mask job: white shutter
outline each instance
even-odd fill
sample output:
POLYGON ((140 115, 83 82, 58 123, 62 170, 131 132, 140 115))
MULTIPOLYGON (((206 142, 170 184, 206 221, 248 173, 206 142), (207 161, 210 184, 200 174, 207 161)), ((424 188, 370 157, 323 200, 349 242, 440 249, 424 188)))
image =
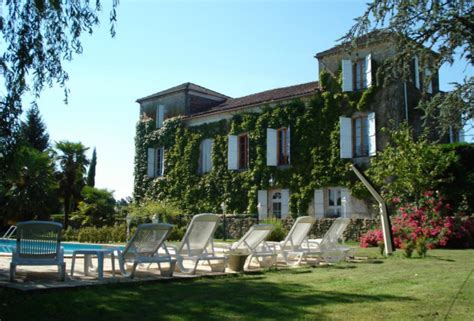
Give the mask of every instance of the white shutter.
POLYGON ((212 161, 212 153, 213 143, 213 139, 207 139, 206 142, 206 172, 210 172, 211 171, 213 166, 212 161))
POLYGON ((200 154, 199 167, 200 173, 206 173, 211 171, 212 169, 212 150, 213 140, 211 139, 204 139, 201 143, 200 150, 200 154))
POLYGON ((352 119, 347 117, 341 117, 339 118, 340 126, 340 158, 352 158, 352 119))
POLYGON ((375 156, 376 154, 376 129, 375 114, 376 113, 372 112, 368 114, 368 136, 369 134, 368 141, 368 146, 369 156, 375 156))
POLYGON ((315 190, 314 191, 314 206, 315 214, 316 218, 320 218, 324 217, 324 196, 323 189, 317 189, 315 190))
POLYGON ((288 159, 288 164, 291 164, 291 135, 290 126, 288 126, 288 136, 287 134, 288 138, 287 143, 288 159))
POLYGON ((163 126, 164 114, 164 109, 165 109, 163 105, 158 105, 156 111, 156 128, 160 128, 163 126))
POLYGON ((367 88, 371 87, 372 85, 372 63, 371 54, 370 54, 365 57, 365 72, 366 76, 367 88))
POLYGON ((420 89, 420 80, 419 63, 418 58, 416 55, 414 58, 414 65, 415 83, 415 87, 419 89, 420 89))
POLYGON ((353 79, 352 68, 352 64, 351 60, 342 60, 342 78, 343 76, 342 83, 342 88, 343 92, 352 91, 353 91, 353 79))
POLYGON ((462 143, 467 142, 465 138, 465 133, 464 129, 460 129, 458 133, 458 142, 462 143))
POLYGON ((351 198, 350 194, 349 189, 345 188, 341 188, 341 198, 342 212, 342 216, 345 218, 350 218, 352 213, 351 204, 351 198))
POLYGON ((150 179, 151 178, 155 177, 155 157, 156 153, 154 148, 148 148, 147 159, 147 175, 150 179))
POLYGON ((268 208, 268 195, 267 190, 258 190, 258 209, 259 213, 258 214, 259 220, 263 220, 267 218, 268 208))
POLYGON ((238 168, 238 136, 232 135, 228 135, 228 169, 231 170, 237 170, 238 168))
POLYGON ((266 150, 267 166, 277 166, 277 130, 269 128, 267 128, 267 143, 266 150))
POLYGON ((282 189, 281 192, 281 217, 282 219, 287 217, 289 213, 289 190, 287 189, 282 189))
POLYGON ((432 83, 432 79, 430 79, 431 75, 431 70, 428 68, 426 68, 425 71, 425 83, 427 83, 426 89, 428 93, 432 94, 433 92, 432 83))

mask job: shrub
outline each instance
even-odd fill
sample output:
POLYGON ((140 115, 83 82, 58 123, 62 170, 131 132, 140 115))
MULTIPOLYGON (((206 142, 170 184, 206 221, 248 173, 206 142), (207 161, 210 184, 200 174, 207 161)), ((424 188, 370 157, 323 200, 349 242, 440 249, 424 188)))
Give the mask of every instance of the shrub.
MULTIPOLYGON (((126 242, 126 224, 118 224, 113 226, 95 227, 83 227, 79 229, 74 229, 70 227, 63 232, 63 241, 74 241, 90 243, 111 243, 126 242)), ((135 229, 132 229, 130 235, 133 235, 135 229)))
POLYGON ((360 237, 360 246, 364 248, 371 247, 379 246, 380 242, 383 242, 383 234, 381 230, 370 230, 365 234, 360 237))
POLYGON ((155 201, 148 201, 140 204, 135 204, 130 207, 130 214, 135 218, 143 220, 144 219, 152 219, 157 214, 160 222, 174 223, 177 217, 181 213, 177 207, 170 203, 155 201))
POLYGON ((272 231, 267 239, 269 241, 274 241, 278 242, 284 240, 285 237, 288 231, 286 231, 281 220, 273 219, 269 219, 262 222, 266 224, 271 224, 275 226, 275 229, 272 231))
MULTIPOLYGON (((400 206, 396 216, 392 218, 392 230, 396 247, 404 249, 407 257, 411 257, 413 250, 416 249, 417 253, 422 257, 426 256, 427 250, 431 248, 440 248, 449 247, 464 248, 473 246, 474 226, 474 218, 465 218, 458 214, 454 214, 450 204, 445 202, 442 196, 435 192, 426 192, 419 202, 400 206)), ((367 233, 360 238, 360 247, 376 246, 383 242, 382 232, 378 229, 367 233)))

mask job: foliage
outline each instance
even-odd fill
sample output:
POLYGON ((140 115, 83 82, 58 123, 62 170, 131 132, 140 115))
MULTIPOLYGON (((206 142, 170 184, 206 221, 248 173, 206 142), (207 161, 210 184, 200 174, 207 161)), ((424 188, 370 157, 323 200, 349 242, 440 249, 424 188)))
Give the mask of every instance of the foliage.
POLYGON ((59 166, 59 173, 58 175, 60 187, 60 193, 64 201, 64 208, 65 218, 64 225, 66 229, 68 226, 69 214, 76 209, 78 203, 81 198, 80 194, 85 184, 84 181, 84 175, 88 161, 85 155, 87 148, 82 143, 78 142, 61 141, 56 144, 56 149, 60 152, 56 155, 56 159, 59 166))
POLYGON ((20 129, 21 133, 22 143, 26 144, 33 148, 39 150, 37 151, 43 152, 50 147, 49 136, 46 130, 46 126, 43 121, 40 114, 39 109, 35 106, 34 106, 26 112, 26 121, 21 123, 20 129))
POLYGON ((144 117, 137 123, 136 142, 134 198, 139 203, 149 199, 175 203, 184 213, 220 212, 220 203, 226 202, 229 214, 256 213, 257 193, 259 189, 282 188, 290 188, 292 192, 289 202, 290 211, 294 217, 306 213, 313 196, 314 189, 326 186, 348 186, 352 184, 350 174, 345 166, 347 161, 339 158, 339 115, 355 113, 357 107, 367 110, 373 96, 375 89, 365 96, 341 93, 340 86, 331 75, 322 75, 334 92, 319 92, 309 101, 295 100, 287 104, 264 108, 258 113, 247 112, 234 115, 231 119, 187 128, 180 117, 165 120, 163 127, 156 131, 153 119, 144 117), (291 165, 286 168, 266 166, 266 128, 278 128, 290 125, 292 140, 299 144, 292 144, 291 155, 291 165), (245 132, 249 133, 249 145, 250 165, 247 171, 228 171, 227 166, 227 134, 234 135, 245 132), (165 176, 153 179, 147 177, 147 151, 148 147, 165 147, 165 176), (212 138, 214 142, 212 150, 213 170, 205 174, 198 173, 199 145, 204 138, 212 138), (271 176, 274 182, 273 186, 268 185, 271 176))
POLYGON ((449 167, 446 169, 445 176, 454 178, 451 182, 439 184, 435 189, 440 191, 453 206, 455 210, 467 214, 474 214, 474 145, 465 143, 461 144, 457 143, 458 144, 450 144, 442 145, 441 148, 444 153, 456 153, 456 161, 451 163, 449 167))
POLYGON ((279 242, 283 240, 286 236, 288 232, 284 227, 282 221, 277 219, 267 219, 269 220, 265 220, 261 223, 270 224, 271 224, 275 226, 274 230, 271 232, 267 239, 267 241, 274 241, 279 242))
POLYGON ((80 222, 80 226, 91 226, 100 227, 106 225, 110 225, 114 222, 115 216, 115 206, 116 202, 113 196, 113 192, 104 189, 100 189, 88 186, 84 186, 81 193, 82 201, 79 202, 77 211, 73 213, 72 220, 80 222))
POLYGON ((138 204, 133 204, 129 206, 129 212, 134 218, 151 220, 155 215, 158 215, 159 221, 169 223, 174 223, 175 219, 180 213, 180 212, 173 204, 165 202, 155 201, 148 201, 138 204))
POLYGON ((5 180, 1 184, 3 189, 0 193, 0 211, 4 217, 16 220, 48 219, 50 213, 58 206, 57 199, 58 185, 54 176, 54 166, 52 160, 47 152, 41 152, 36 149, 25 146, 19 146, 15 152, 5 180))
MULTIPOLYGON (((95 26, 99 23, 98 14, 101 9, 100 0, 95 1, 95 6, 88 1, 74 1, 70 0, 58 1, 34 1, 10 0, 5 2, 5 6, 0 25, 0 29, 4 42, 2 49, 0 61, 0 73, 4 75, 6 92, 5 96, 1 97, 0 120, 0 154, 5 155, 11 152, 11 148, 14 144, 18 121, 18 117, 21 113, 21 98, 27 91, 31 90, 34 97, 38 97, 45 85, 50 86, 56 83, 65 89, 65 95, 66 101, 68 92, 65 85, 69 77, 63 66, 63 62, 72 60, 73 54, 82 54, 82 47, 80 37, 84 32, 91 34, 95 26)), ((112 0, 112 7, 110 16, 112 36, 114 32, 114 23, 116 19, 115 9, 118 4, 118 0, 112 0)))
MULTIPOLYGON (((421 258, 426 256, 426 250, 439 247, 461 248, 474 247, 474 218, 464 218, 460 215, 453 212, 451 205, 445 201, 443 197, 434 192, 425 192, 422 198, 417 202, 407 204, 398 207, 397 215, 392 218, 392 229, 395 247, 404 249, 406 257, 410 257, 415 249, 421 258)), ((361 247, 365 247, 379 245, 383 242, 383 236, 381 230, 375 230, 367 233, 361 237, 360 242, 361 247)))
POLYGON ((86 185, 93 187, 95 186, 95 179, 96 171, 97 159, 96 148, 94 148, 91 160, 89 166, 88 172, 87 174, 86 185))
MULTIPOLYGON (((430 142, 423 136, 418 139, 414 139, 412 130, 406 124, 397 129, 390 131, 390 141, 383 151, 379 153, 377 157, 372 159, 370 168, 366 172, 366 174, 380 191, 385 200, 390 204, 395 200, 402 203, 409 202, 419 199, 426 190, 434 190, 440 185, 451 181, 452 177, 447 173, 447 169, 455 162, 456 158, 453 152, 447 152, 443 151, 441 146, 430 142)), ((364 189, 362 185, 358 183, 356 192, 364 189)))
MULTIPOLYGON (((126 235, 127 228, 125 224, 117 224, 112 226, 94 227, 83 227, 79 229, 73 229, 72 227, 68 227, 63 233, 63 241, 74 241, 90 243, 113 243, 126 242, 127 233, 126 235)), ((133 227, 131 230, 131 236, 135 232, 133 227)))
MULTIPOLYGON (((410 2, 395 0, 372 0, 363 15, 357 18, 355 24, 342 39, 355 45, 357 38, 366 35, 370 38, 378 34, 369 31, 380 29, 385 31, 384 37, 391 37, 397 40, 397 54, 392 58, 385 61, 377 76, 385 78, 386 81, 394 78, 410 80, 410 65, 414 55, 419 57, 421 70, 430 69, 434 75, 444 63, 452 64, 458 55, 472 66, 474 62, 473 50, 474 34, 473 29, 474 7, 472 2, 460 0, 443 2, 432 0, 423 0, 410 2), (431 50, 437 50, 436 54, 431 50)), ((474 117, 474 104, 472 92, 473 77, 471 77, 456 85, 455 90, 447 95, 438 95, 433 101, 425 101, 423 105, 427 121, 434 119, 437 127, 446 134, 450 127, 461 128, 465 122, 474 117)))

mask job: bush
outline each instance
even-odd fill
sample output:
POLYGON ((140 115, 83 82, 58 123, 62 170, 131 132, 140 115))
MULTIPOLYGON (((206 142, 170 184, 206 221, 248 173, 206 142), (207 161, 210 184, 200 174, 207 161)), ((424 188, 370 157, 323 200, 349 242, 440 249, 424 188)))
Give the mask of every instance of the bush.
POLYGON ((269 219, 262 222, 266 224, 271 224, 275 226, 275 228, 271 233, 267 239, 269 241, 274 241, 278 242, 284 240, 285 237, 288 231, 286 231, 281 220, 273 219, 269 219))
MULTIPOLYGON (((453 213, 451 205, 443 200, 445 199, 436 192, 426 192, 418 203, 412 203, 399 207, 397 215, 392 218, 392 230, 396 247, 404 249, 407 257, 411 257, 413 251, 416 249, 417 253, 422 257, 426 256, 427 250, 431 248, 466 248, 474 246, 474 218, 463 217, 462 215, 453 213)), ((379 229, 367 233, 360 238, 360 246, 364 247, 380 245, 383 240, 382 233, 379 229)))
POLYGON ((135 218, 141 220, 152 219, 157 214, 160 222, 170 223, 174 223, 176 219, 180 214, 180 212, 177 207, 170 203, 155 201, 149 201, 139 204, 134 204, 130 206, 130 214, 135 218))
MULTIPOLYGON (((118 224, 113 226, 97 227, 85 227, 78 229, 74 229, 70 227, 63 232, 63 241, 74 241, 90 243, 111 243, 126 242, 126 224, 118 224)), ((132 229, 130 235, 132 236, 135 229, 132 229)))

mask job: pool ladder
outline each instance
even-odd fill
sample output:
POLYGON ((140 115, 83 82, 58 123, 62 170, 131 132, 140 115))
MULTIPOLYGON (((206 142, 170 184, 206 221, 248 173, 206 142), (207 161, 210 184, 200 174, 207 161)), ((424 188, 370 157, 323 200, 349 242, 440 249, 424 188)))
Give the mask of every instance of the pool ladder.
POLYGON ((15 225, 11 225, 13 226, 10 226, 3 236, 2 238, 4 239, 8 239, 11 238, 12 234, 15 232, 17 227, 15 225))

